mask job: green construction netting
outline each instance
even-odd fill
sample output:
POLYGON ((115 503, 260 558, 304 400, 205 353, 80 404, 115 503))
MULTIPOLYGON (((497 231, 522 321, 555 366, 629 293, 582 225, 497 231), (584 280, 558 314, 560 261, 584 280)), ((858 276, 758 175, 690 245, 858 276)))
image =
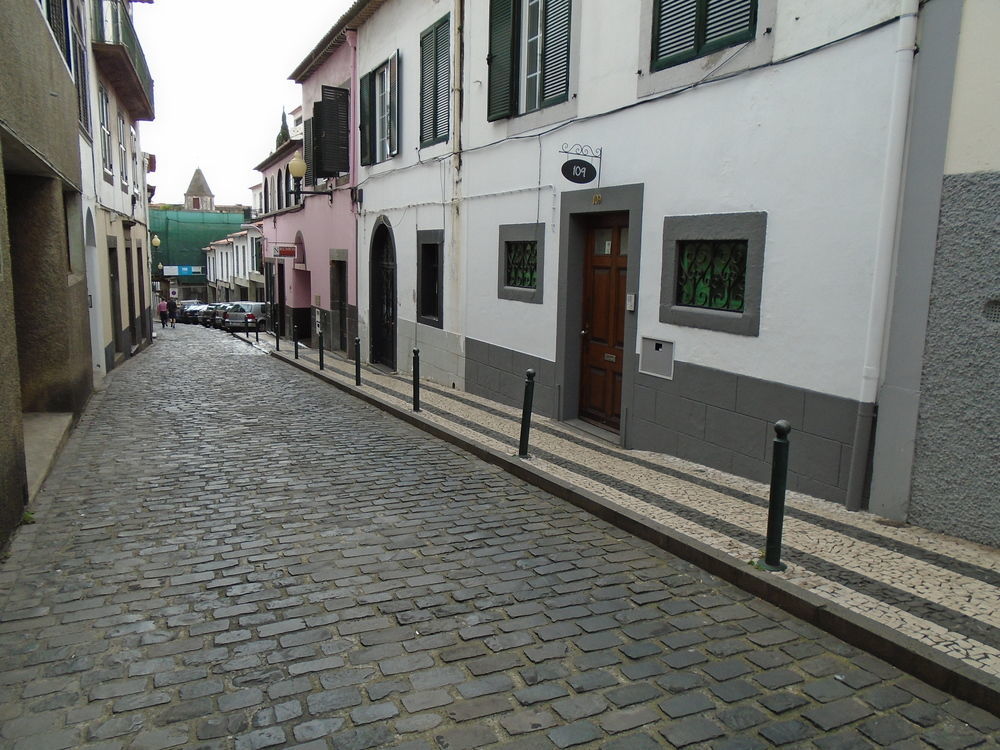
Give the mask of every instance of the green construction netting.
MULTIPOLYGON (((160 238, 160 246, 153 249, 152 264, 155 270, 158 264, 184 266, 205 266, 205 255, 201 250, 212 242, 223 238, 232 233, 240 231, 240 224, 245 221, 243 213, 220 213, 200 211, 170 210, 149 208, 149 231, 160 238)), ((205 283, 205 275, 185 276, 186 283, 205 283)))

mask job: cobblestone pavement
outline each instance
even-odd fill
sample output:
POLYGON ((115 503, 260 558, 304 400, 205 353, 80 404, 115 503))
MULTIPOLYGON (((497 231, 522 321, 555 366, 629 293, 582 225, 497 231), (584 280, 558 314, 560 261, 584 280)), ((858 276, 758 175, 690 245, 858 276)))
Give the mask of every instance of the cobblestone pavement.
POLYGON ((53 748, 442 748, 814 747, 997 747, 998 719, 938 691, 699 570, 241 343, 197 327, 160 331, 158 344, 117 371, 87 410, 36 503, 37 524, 21 528, 0 573, 0 738, 5 748, 53 748))
MULTIPOLYGON (((789 569, 774 575, 877 622, 984 673, 979 680, 1000 686, 1000 550, 906 524, 893 524, 866 512, 851 512, 836 504, 791 491, 787 499, 782 556, 789 569)), ((768 485, 662 454, 623 449, 567 423, 534 416, 531 439, 531 466, 597 495, 607 502, 702 542, 741 563, 756 559, 765 542, 768 485)), ((510 453, 518 439, 521 409, 425 382, 422 387, 422 419, 448 429, 475 444, 510 453)), ((363 393, 398 408, 409 409, 413 390, 408 376, 387 374, 365 368, 363 393)), ((354 383, 353 364, 334 354, 327 357, 325 374, 336 381, 354 383)), ((301 348, 298 364, 318 370, 317 351, 301 348)), ((263 335, 258 346, 273 352, 273 338, 263 335)), ((290 358, 292 347, 286 340, 279 354, 290 358)), ((796 435, 793 430, 791 450, 794 456, 796 435)))

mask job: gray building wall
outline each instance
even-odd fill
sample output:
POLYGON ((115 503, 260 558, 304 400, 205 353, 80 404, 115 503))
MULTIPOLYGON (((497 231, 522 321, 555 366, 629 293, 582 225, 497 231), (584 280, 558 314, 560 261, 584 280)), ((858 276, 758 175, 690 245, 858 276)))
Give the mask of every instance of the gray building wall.
MULTIPOLYGON (((769 482, 774 423, 785 418, 792 423, 788 488, 840 503, 845 503, 858 402, 678 361, 671 380, 641 373, 634 364, 635 384, 628 400, 633 410, 628 424, 630 448, 664 453, 763 482, 769 482)), ((537 373, 534 397, 534 412, 555 417, 556 363, 472 339, 466 339, 466 388, 469 392, 516 407, 522 403, 526 368, 533 368, 537 373)))
POLYGON ((83 248, 69 248, 70 239, 82 243, 79 227, 69 227, 67 220, 83 223, 79 213, 81 171, 76 87, 36 0, 5 0, 3 6, 4 44, 0 46, 0 154, 4 170, 0 186, 0 422, 8 428, 0 431, 0 545, 6 541, 20 518, 27 496, 21 411, 70 411, 79 414, 92 390, 92 379, 86 278, 82 270, 71 274, 70 257, 79 257, 83 248))
POLYGON ((918 525, 1000 547, 1000 471, 997 460, 1000 455, 1000 320, 990 310, 1000 312, 1000 250, 997 245, 1000 211, 1000 172, 944 176, 925 348, 911 494, 908 520, 918 525))

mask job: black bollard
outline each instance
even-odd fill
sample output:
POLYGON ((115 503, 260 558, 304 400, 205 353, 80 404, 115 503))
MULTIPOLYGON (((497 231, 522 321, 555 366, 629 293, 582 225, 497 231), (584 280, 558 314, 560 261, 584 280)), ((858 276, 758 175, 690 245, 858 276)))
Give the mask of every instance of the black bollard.
POLYGON ((360 386, 362 384, 361 377, 361 353, 360 338, 356 337, 354 341, 355 359, 355 380, 356 386, 360 386))
POLYGON ((280 351, 279 325, 277 320, 273 321, 273 325, 275 341, 275 350, 280 351))
POLYGON ((294 358, 297 359, 299 358, 299 345, 297 329, 297 325, 293 324, 293 331, 294 353, 294 358))
POLYGON ((322 329, 318 329, 317 334, 319 341, 319 346, 318 350, 319 358, 319 369, 322 370, 324 369, 324 350, 322 333, 322 329))
POLYGON ((245 314, 244 323, 244 334, 248 341, 249 339, 249 325, 247 316, 245 314))
POLYGON ((419 386, 420 352, 418 348, 413 348, 413 411, 418 412, 420 411, 420 391, 419 386))
POLYGON ((524 458, 528 453, 528 447, 531 415, 533 398, 535 371, 529 368, 526 373, 524 396, 519 447, 518 455, 524 458))
POLYGON ((259 344, 259 319, 255 321, 255 342, 259 344))
POLYGON ((789 443, 787 436, 791 430, 791 424, 785 420, 778 420, 774 426, 776 435, 773 445, 772 469, 767 522, 767 533, 764 558, 755 564, 760 569, 770 571, 783 571, 787 566, 780 559, 788 465, 789 443))

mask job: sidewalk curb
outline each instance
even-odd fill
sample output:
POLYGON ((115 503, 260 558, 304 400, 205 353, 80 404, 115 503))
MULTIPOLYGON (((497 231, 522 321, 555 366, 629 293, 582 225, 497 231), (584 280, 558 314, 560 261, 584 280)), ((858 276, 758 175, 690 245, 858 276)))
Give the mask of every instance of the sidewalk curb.
POLYGON ((448 442, 505 471, 727 581, 826 632, 881 659, 946 693, 1000 716, 1000 680, 875 621, 781 579, 776 578, 686 535, 628 509, 619 507, 587 490, 531 466, 529 461, 513 455, 507 455, 434 423, 416 413, 383 401, 352 384, 344 383, 281 352, 269 351, 270 356, 277 358, 418 428, 448 442))

